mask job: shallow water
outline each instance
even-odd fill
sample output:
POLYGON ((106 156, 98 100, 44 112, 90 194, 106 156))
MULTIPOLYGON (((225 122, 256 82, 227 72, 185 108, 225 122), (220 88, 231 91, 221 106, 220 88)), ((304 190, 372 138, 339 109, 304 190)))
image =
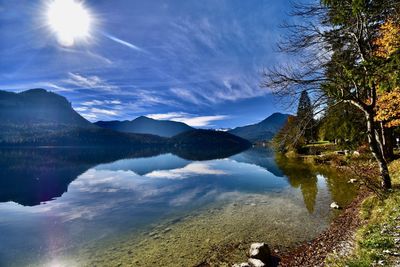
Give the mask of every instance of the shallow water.
POLYGON ((148 151, 128 153, 93 150, 44 150, 5 150, 0 152, 0 266, 193 266, 207 259, 217 266, 226 266, 235 261, 244 260, 248 244, 255 241, 263 241, 282 250, 314 237, 326 228, 336 212, 329 209, 330 202, 335 201, 342 205, 349 203, 355 193, 355 188, 347 183, 347 178, 329 169, 316 167, 274 155, 270 150, 252 149, 227 158, 196 161, 181 158, 173 154, 148 151))

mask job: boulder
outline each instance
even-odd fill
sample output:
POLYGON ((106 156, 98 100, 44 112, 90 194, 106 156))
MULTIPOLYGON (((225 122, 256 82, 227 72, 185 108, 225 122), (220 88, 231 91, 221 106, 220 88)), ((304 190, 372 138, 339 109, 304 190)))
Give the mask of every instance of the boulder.
POLYGON ((347 182, 350 183, 352 183, 353 184, 357 182, 359 180, 355 179, 351 179, 347 182))
POLYGON ((270 249, 267 244, 263 243, 254 243, 250 245, 249 256, 251 258, 260 260, 265 263, 265 262, 269 262, 269 261, 271 254, 270 249))
POLYGON ((251 258, 250 257, 248 261, 251 267, 265 267, 266 265, 261 260, 252 258, 251 258))

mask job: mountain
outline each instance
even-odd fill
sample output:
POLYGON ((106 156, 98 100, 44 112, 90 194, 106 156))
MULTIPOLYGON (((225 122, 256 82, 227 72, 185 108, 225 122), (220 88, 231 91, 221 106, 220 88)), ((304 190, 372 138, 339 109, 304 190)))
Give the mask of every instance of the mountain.
POLYGON ((91 128, 92 124, 81 116, 75 111, 67 100, 67 99, 57 94, 41 89, 32 89, 19 93, 15 93, 3 91, 0 91, 0 123, 3 125, 16 125, 59 124, 91 128))
POLYGON ((0 91, 0 146, 18 145, 19 146, 90 146, 107 145, 119 146, 129 145, 133 146, 152 145, 159 145, 165 143, 165 139, 157 136, 121 133, 106 129, 100 128, 88 121, 76 112, 66 98, 57 94, 41 89, 32 89, 19 93, 0 91))
POLYGON ((185 123, 165 120, 157 120, 153 119, 143 116, 142 116, 130 121, 99 121, 95 123, 98 126, 105 128, 110 129, 121 132, 133 133, 150 134, 156 135, 164 137, 171 137, 176 135, 194 129, 185 123))
POLYGON ((264 120, 256 124, 240 127, 235 128, 229 131, 228 132, 248 140, 252 142, 261 141, 267 141, 272 139, 279 130, 283 127, 287 120, 289 115, 280 113, 275 113, 270 116, 264 120))

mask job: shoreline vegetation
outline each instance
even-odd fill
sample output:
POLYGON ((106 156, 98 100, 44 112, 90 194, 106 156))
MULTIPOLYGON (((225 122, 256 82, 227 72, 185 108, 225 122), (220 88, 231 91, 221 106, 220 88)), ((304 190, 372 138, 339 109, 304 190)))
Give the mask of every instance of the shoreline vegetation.
MULTIPOLYGON (((400 260, 400 159, 393 160, 388 166, 393 183, 393 188, 381 195, 368 188, 367 183, 372 181, 363 181, 356 172, 364 170, 358 165, 363 164, 373 165, 372 156, 367 153, 344 151, 336 151, 336 146, 328 142, 305 145, 300 154, 290 150, 284 155, 289 158, 300 158, 306 163, 311 163, 317 165, 329 165, 339 170, 347 172, 351 175, 348 183, 359 183, 359 190, 354 200, 348 205, 344 207, 340 215, 332 221, 329 227, 315 238, 293 249, 273 255, 280 259, 279 266, 324 266, 341 267, 347 266, 351 267, 384 266, 399 266, 400 260)), ((380 176, 375 174, 377 182, 380 176)))

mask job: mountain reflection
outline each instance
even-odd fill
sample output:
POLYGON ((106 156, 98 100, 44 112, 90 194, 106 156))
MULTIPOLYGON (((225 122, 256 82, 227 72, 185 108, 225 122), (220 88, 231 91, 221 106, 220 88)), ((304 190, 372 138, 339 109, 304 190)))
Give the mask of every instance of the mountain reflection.
MULTIPOLYGON (((235 191, 250 192, 264 192, 272 189, 285 188, 288 184, 292 187, 300 189, 305 206, 309 213, 314 213, 319 188, 318 181, 318 174, 323 178, 333 200, 339 203, 343 199, 349 199, 353 193, 351 190, 340 190, 348 186, 343 179, 335 179, 335 173, 324 169, 317 171, 302 162, 285 158, 265 149, 251 149, 232 156, 224 152, 219 154, 214 151, 208 158, 203 150, 197 157, 195 151, 180 151, 179 156, 157 149, 138 150, 132 151, 125 149, 112 150, 108 149, 75 149, 71 148, 59 149, 42 148, 44 149, 6 149, 0 150, 0 202, 12 201, 25 206, 35 206, 59 197, 72 188, 81 190, 116 192, 121 192, 130 188, 138 195, 138 199, 143 197, 138 191, 143 191, 150 195, 156 191, 166 193, 169 189, 173 195, 179 193, 196 196, 207 195, 210 191, 231 192, 235 191), (195 161, 191 159, 200 157, 204 161, 195 161), (191 155, 184 159, 183 155, 191 155), (190 181, 182 181, 192 177, 190 181), (76 186, 81 184, 82 188, 76 186)), ((130 197, 135 198, 134 194, 130 191, 130 197)), ((180 202, 165 199, 165 201, 180 202)))
POLYGON ((208 155, 203 151, 196 157, 196 151, 187 151, 179 150, 180 157, 169 154, 163 154, 168 152, 158 148, 151 148, 143 150, 115 149, 99 148, 38 148, 34 149, 0 149, 0 202, 5 202, 12 201, 25 206, 33 206, 53 199, 59 197, 68 190, 68 185, 83 173, 89 169, 94 167, 117 171, 124 170, 130 170, 139 175, 144 175, 150 173, 154 177, 163 173, 159 171, 174 170, 176 168, 175 175, 180 174, 181 175, 186 171, 193 169, 196 165, 186 169, 184 168, 192 161, 183 158, 185 154, 190 158, 200 158, 203 160, 230 157, 235 152, 218 150, 212 151, 208 155))
POLYGON ((60 149, 0 149, 0 202, 12 201, 27 206, 33 206, 60 196, 67 191, 69 184, 81 174, 91 167, 103 162, 111 162, 124 157, 146 157, 159 154, 161 151, 149 149, 147 150, 133 151, 117 149, 111 151, 103 148, 95 149, 81 149, 76 148, 60 149))

